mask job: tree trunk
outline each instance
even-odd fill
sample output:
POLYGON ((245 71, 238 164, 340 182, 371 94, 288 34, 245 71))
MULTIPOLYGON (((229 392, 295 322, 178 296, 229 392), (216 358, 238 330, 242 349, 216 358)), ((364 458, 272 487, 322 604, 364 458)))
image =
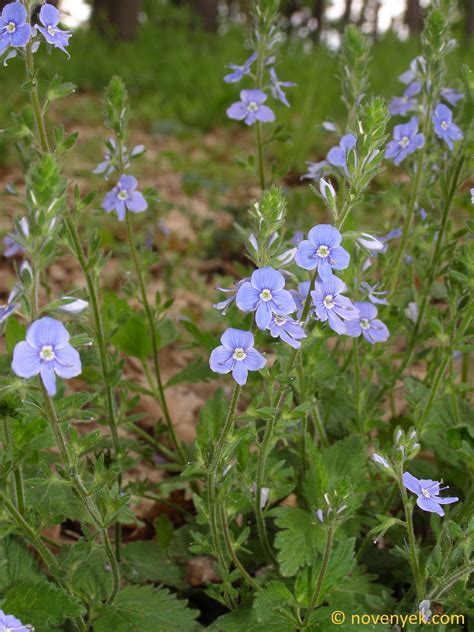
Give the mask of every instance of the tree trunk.
POLYGON ((119 40, 131 40, 135 38, 138 30, 138 18, 141 6, 141 0, 121 0, 118 2, 115 0, 93 0, 93 14, 92 21, 94 25, 101 33, 108 34, 113 33, 119 40))
POLYGON ((409 28, 410 34, 420 33, 423 27, 423 21, 421 9, 419 0, 407 0, 407 6, 405 14, 405 23, 409 28))
POLYGON ((320 40, 322 32, 324 26, 325 4, 325 0, 314 0, 313 11, 313 15, 317 21, 317 28, 314 35, 316 42, 320 40))
POLYGON ((345 0, 345 8, 343 16, 343 27, 347 26, 351 19, 351 15, 353 0, 345 0))

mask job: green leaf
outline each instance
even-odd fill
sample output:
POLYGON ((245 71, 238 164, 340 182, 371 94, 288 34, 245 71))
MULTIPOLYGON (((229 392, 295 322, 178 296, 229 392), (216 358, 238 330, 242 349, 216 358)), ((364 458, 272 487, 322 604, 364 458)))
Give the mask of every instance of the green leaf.
POLYGON ((14 584, 20 582, 31 582, 38 581, 41 577, 34 558, 29 550, 17 539, 12 537, 0 540, 0 593, 4 593, 14 584))
POLYGON ((120 592, 113 604, 107 604, 102 607, 94 624, 94 632, 150 632, 194 632, 200 628, 195 621, 199 611, 188 609, 185 601, 179 600, 166 589, 157 590, 147 586, 140 587, 136 586, 129 586, 120 592))
POLYGON ((212 374, 209 367, 209 363, 200 358, 198 358, 193 362, 170 378, 164 387, 166 388, 182 383, 193 383, 208 380, 212 374))
POLYGON ((312 564, 317 555, 322 551, 326 537, 324 527, 314 519, 310 513, 300 508, 286 507, 278 507, 269 513, 274 516, 276 525, 281 529, 275 537, 275 546, 278 551, 277 556, 280 566, 280 571, 283 576, 290 577, 296 574, 301 567, 312 564))
POLYGON ((163 318, 159 323, 156 330, 159 350, 168 346, 177 340, 178 337, 178 333, 174 324, 172 320, 168 318, 163 318))
POLYGON ((128 321, 122 325, 120 327, 111 339, 112 343, 124 354, 130 356, 144 359, 150 355, 152 350, 149 331, 144 319, 143 315, 135 314, 130 317, 128 321))
POLYGON ((294 604, 295 600, 291 592, 283 582, 274 580, 267 583, 261 590, 257 592, 253 605, 253 609, 255 613, 256 617, 259 622, 267 621, 277 615, 278 610, 287 609, 294 604))
POLYGON ((26 331, 26 327, 13 317, 7 319, 5 327, 5 339, 7 351, 8 353, 12 353, 15 346, 19 342, 25 339, 26 331))
POLYGON ((124 572, 131 583, 143 583, 148 582, 161 583, 175 587, 184 587, 184 573, 181 567, 168 558, 163 548, 153 541, 138 541, 127 544, 123 549, 123 556, 125 564, 124 572))
POLYGON ((26 624, 32 624, 37 632, 51 632, 52 627, 62 625, 66 619, 75 619, 85 614, 85 608, 78 599, 57 586, 44 581, 34 583, 30 581, 15 584, 7 593, 1 608, 6 612, 15 613, 16 617, 26 624))

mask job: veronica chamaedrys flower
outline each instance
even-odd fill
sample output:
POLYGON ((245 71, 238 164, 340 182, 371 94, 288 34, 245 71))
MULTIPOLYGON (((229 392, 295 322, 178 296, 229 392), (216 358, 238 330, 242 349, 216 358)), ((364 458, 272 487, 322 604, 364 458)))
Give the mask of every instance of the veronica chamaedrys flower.
POLYGON ((116 211, 119 221, 123 221, 127 210, 134 213, 139 213, 147 210, 148 205, 142 194, 136 190, 138 184, 135 177, 127 175, 122 175, 116 187, 107 194, 103 202, 102 207, 106 212, 116 211))
POLYGON ((419 81, 415 81, 411 83, 410 83, 404 92, 404 96, 411 98, 418 95, 421 91, 422 89, 422 85, 419 81))
POLYGON ((365 281, 360 283, 360 288, 367 293, 370 302, 374 304, 380 304, 387 305, 388 303, 387 299, 383 298, 389 293, 388 290, 383 291, 378 289, 380 286, 380 282, 372 285, 365 281))
POLYGON ((220 311, 224 316, 227 312, 236 299, 236 295, 241 285, 250 279, 246 278, 235 283, 233 287, 229 288, 224 288, 220 286, 215 287, 217 290, 225 293, 226 294, 231 294, 228 298, 213 305, 214 308, 220 311))
POLYGON ((275 314, 272 317, 270 324, 268 328, 272 337, 275 338, 279 337, 282 340, 291 346, 295 349, 300 348, 301 344, 300 340, 306 337, 305 331, 300 322, 286 316, 282 316, 275 314))
POLYGON ((417 505, 423 510, 429 512, 436 513, 441 516, 445 515, 443 510, 439 505, 446 504, 451 504, 458 501, 459 497, 440 497, 439 492, 449 487, 441 487, 441 483, 430 479, 418 479, 406 471, 403 475, 403 483, 406 488, 417 495, 417 505))
POLYGON ((307 173, 301 176, 300 180, 309 179, 315 180, 320 178, 328 164, 326 160, 318 162, 309 162, 311 161, 306 162, 307 168, 307 173))
POLYGON ((407 156, 423 146, 425 141, 423 133, 418 133, 418 120, 415 116, 408 123, 396 125, 393 131, 393 139, 388 144, 385 153, 385 157, 393 160, 394 164, 398 166, 407 156))
POLYGON ((379 465, 380 465, 386 469, 390 469, 390 465, 386 459, 382 456, 376 453, 373 453, 371 457, 373 461, 379 465))
POLYGON ((413 82, 418 76, 420 71, 424 72, 426 68, 426 61, 423 56, 418 56, 410 62, 410 66, 408 70, 403 73, 399 76, 399 81, 407 85, 413 82))
POLYGON ((16 241, 13 235, 8 235, 4 237, 3 241, 5 248, 4 252, 4 256, 8 258, 12 257, 18 254, 23 254, 25 251, 24 247, 16 241))
POLYGON ((50 4, 47 3, 42 6, 39 14, 39 18, 42 25, 38 25, 37 27, 48 43, 64 52, 69 56, 69 54, 66 48, 68 46, 71 35, 70 31, 61 30, 58 26, 61 15, 57 8, 50 4))
POLYGON ((251 67, 257 58, 257 54, 253 53, 241 66, 234 64, 229 64, 225 67, 227 68, 232 71, 232 72, 224 77, 224 81, 227 83, 234 83, 238 82, 246 75, 250 74, 251 67))
POLYGON ((247 382, 248 371, 257 371, 263 368, 266 364, 266 360, 259 352, 254 349, 254 337, 251 332, 230 328, 224 332, 221 338, 222 345, 214 349, 211 354, 209 363, 212 371, 222 374, 226 374, 231 372, 234 379, 239 385, 243 385, 247 382))
POLYGON ((396 115, 404 116, 410 111, 416 108, 417 103, 415 99, 410 98, 407 96, 403 96, 401 97, 393 97, 390 102, 389 107, 389 114, 392 116, 398 116, 396 115))
POLYGON ((250 280, 242 284, 237 293, 236 300, 237 307, 243 311, 248 312, 256 310, 256 323, 259 328, 264 330, 269 327, 273 314, 277 314, 282 316, 286 316, 292 313, 296 310, 296 305, 290 292, 284 289, 285 280, 282 274, 278 271, 270 267, 265 267, 256 270, 253 272, 250 280))
POLYGON ((372 344, 378 342, 384 342, 390 337, 390 332, 384 323, 377 318, 378 310, 372 303, 366 302, 355 302, 354 306, 359 312, 359 316, 357 320, 351 320, 346 323, 346 334, 352 337, 358 337, 361 333, 368 342, 372 344))
POLYGON ((340 141, 339 145, 332 147, 329 151, 326 158, 327 162, 333 166, 342 168, 346 175, 349 176, 347 165, 347 156, 350 151, 354 149, 357 141, 354 135, 349 133, 343 136, 340 141))
POLYGON ((26 9, 20 1, 7 4, 4 8, 0 16, 0 55, 10 46, 16 48, 20 48, 26 46, 31 36, 31 27, 27 22, 27 13, 26 9))
POLYGON ((433 114, 432 119, 436 135, 441 139, 445 141, 451 151, 454 147, 453 141, 457 141, 463 139, 463 134, 459 127, 452 122, 452 112, 445 104, 438 104, 433 114))
POLYGON ((81 373, 82 368, 79 353, 69 343, 70 336, 63 324, 59 321, 49 317, 43 317, 35 322, 28 328, 25 341, 19 343, 14 347, 12 369, 17 376, 28 379, 40 375, 48 394, 53 397, 56 393, 56 376, 67 379, 75 377, 81 373))
POLYGON ((330 326, 336 333, 341 334, 346 333, 346 327, 344 321, 355 320, 359 318, 359 312, 348 298, 342 295, 342 292, 346 290, 346 285, 337 277, 333 275, 328 281, 316 282, 315 289, 310 293, 315 307, 317 315, 322 322, 328 321, 330 326))
POLYGON ((18 619, 14 615, 10 615, 6 614, 3 610, 0 610, 0 632, 33 632, 33 627, 29 625, 25 625, 18 619))
POLYGON ((243 121, 249 126, 253 124, 257 121, 264 122, 273 122, 275 119, 275 115, 271 109, 263 103, 267 100, 267 96, 263 91, 256 89, 250 90, 241 90, 240 95, 241 101, 232 104, 227 110, 228 117, 234 120, 243 121))
POLYGON ((280 81, 277 76, 275 69, 270 67, 271 90, 272 96, 277 100, 278 100, 288 107, 290 107, 290 104, 282 88, 293 87, 297 85, 293 82, 284 81, 280 81))
POLYGON ((7 305, 0 306, 0 324, 4 322, 20 305, 17 303, 11 303, 7 305))
POLYGON ((451 106, 456 106, 458 102, 464 98, 464 94, 452 88, 446 88, 441 91, 441 95, 443 99, 447 101, 451 106))
POLYGON ((341 234, 333 225, 322 224, 314 227, 308 232, 308 239, 300 242, 295 259, 296 264, 306 270, 312 270, 317 268, 319 276, 324 280, 328 280, 332 275, 332 268, 338 270, 342 270, 348 267, 350 259, 350 255, 340 244, 342 240, 341 234))
POLYGON ((65 296, 61 298, 63 302, 58 308, 62 312, 73 314, 78 314, 83 312, 88 307, 89 303, 84 300, 69 296, 65 296))
POLYGON ((425 600, 421 601, 418 608, 421 616, 425 624, 427 624, 430 620, 432 613, 430 600, 424 599, 425 600))

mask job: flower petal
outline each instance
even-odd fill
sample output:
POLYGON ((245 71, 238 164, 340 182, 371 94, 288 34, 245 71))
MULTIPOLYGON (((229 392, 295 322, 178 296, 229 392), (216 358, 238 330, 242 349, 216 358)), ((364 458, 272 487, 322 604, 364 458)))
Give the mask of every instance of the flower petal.
POLYGON ((246 118, 248 111, 245 104, 242 102, 236 102, 230 106, 227 110, 227 116, 231 119, 240 121, 246 118))
POLYGON ((41 362, 38 349, 31 346, 27 341, 22 341, 15 346, 13 354, 12 369, 17 376, 25 378, 30 378, 36 375, 38 375, 41 369, 41 362))
POLYGON ((221 337, 221 343, 228 349, 232 350, 232 353, 235 349, 240 348, 246 350, 254 346, 254 337, 251 332, 233 328, 228 328, 221 337))
POLYGON ((58 320, 48 317, 43 317, 32 324, 28 329, 26 336, 26 340, 28 344, 39 349, 44 346, 51 345, 55 351, 67 345, 70 337, 69 334, 63 324, 58 320))
POLYGON ((53 396, 57 393, 56 384, 56 376, 54 371, 53 362, 43 363, 41 368, 40 375, 47 392, 49 396, 53 396))
POLYGON ((265 365, 266 361, 265 357, 254 348, 248 348, 246 352, 247 356, 243 362, 244 362, 248 370, 254 371, 262 369, 265 365))
POLYGON ((229 349, 223 346, 219 346, 212 351, 210 356, 209 363, 211 370, 218 373, 223 374, 229 373, 233 367, 232 350, 229 349))
POLYGON ((41 9, 39 15, 40 20, 45 27, 51 26, 55 26, 59 23, 60 19, 60 13, 57 8, 50 4, 44 4, 41 9))
POLYGON ((260 299, 260 292, 252 286, 251 282, 247 281, 248 282, 243 283, 237 292, 236 297, 236 304, 238 308, 245 312, 252 311, 255 309, 260 299))
POLYGON ((132 212, 137 213, 147 211, 148 205, 143 195, 137 191, 133 191, 130 196, 126 203, 127 209, 132 212))
POLYGON ((81 360, 78 351, 68 344, 66 347, 61 348, 56 351, 56 357, 54 363, 54 367, 56 374, 63 378, 70 378, 75 377, 81 373, 82 369, 81 360))
POLYGON ((25 23, 27 19, 27 13, 26 9, 21 2, 18 1, 7 4, 4 8, 2 12, 2 19, 7 23, 14 22, 17 26, 25 23))
POLYGON ((272 293, 283 289, 285 284, 285 280, 282 274, 278 271, 271 267, 264 267, 254 271, 251 278, 251 283, 254 288, 261 291, 268 288, 272 293))
POLYGON ((409 490, 418 495, 422 495, 422 488, 419 480, 408 472, 403 473, 403 482, 405 487, 409 490))
POLYGON ((298 245, 296 254, 295 259, 296 264, 300 267, 307 270, 311 270, 315 268, 317 264, 316 256, 316 249, 314 245, 308 240, 302 240, 298 245))
POLYGON ((329 249, 338 246, 342 240, 341 234, 337 228, 329 224, 319 224, 310 229, 308 234, 308 238, 317 248, 321 245, 326 245, 329 249))
POLYGON ((232 373, 234 379, 238 384, 242 386, 246 384, 247 380, 248 373, 248 369, 243 361, 235 363, 232 373))
POLYGON ((261 302, 258 307, 256 313, 256 323, 258 328, 262 330, 267 329, 271 321, 272 316, 272 312, 270 306, 268 302, 261 302))
POLYGON ((424 497, 423 495, 419 495, 417 499, 416 503, 422 510, 434 513, 436 513, 441 516, 445 515, 444 511, 434 499, 424 497))

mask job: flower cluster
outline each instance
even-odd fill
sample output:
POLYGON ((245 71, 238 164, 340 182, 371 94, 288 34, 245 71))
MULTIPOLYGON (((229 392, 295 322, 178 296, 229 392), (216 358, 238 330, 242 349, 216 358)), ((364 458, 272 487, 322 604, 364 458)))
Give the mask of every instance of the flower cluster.
POLYGON ((0 55, 10 49, 14 49, 9 52, 8 58, 14 57, 18 50, 22 50, 31 43, 33 52, 40 46, 37 36, 38 31, 47 43, 63 51, 68 55, 66 48, 69 44, 70 32, 59 28, 60 18, 60 13, 56 7, 47 3, 43 4, 39 13, 40 24, 32 27, 28 20, 28 13, 24 5, 20 1, 7 4, 0 15, 0 55))

